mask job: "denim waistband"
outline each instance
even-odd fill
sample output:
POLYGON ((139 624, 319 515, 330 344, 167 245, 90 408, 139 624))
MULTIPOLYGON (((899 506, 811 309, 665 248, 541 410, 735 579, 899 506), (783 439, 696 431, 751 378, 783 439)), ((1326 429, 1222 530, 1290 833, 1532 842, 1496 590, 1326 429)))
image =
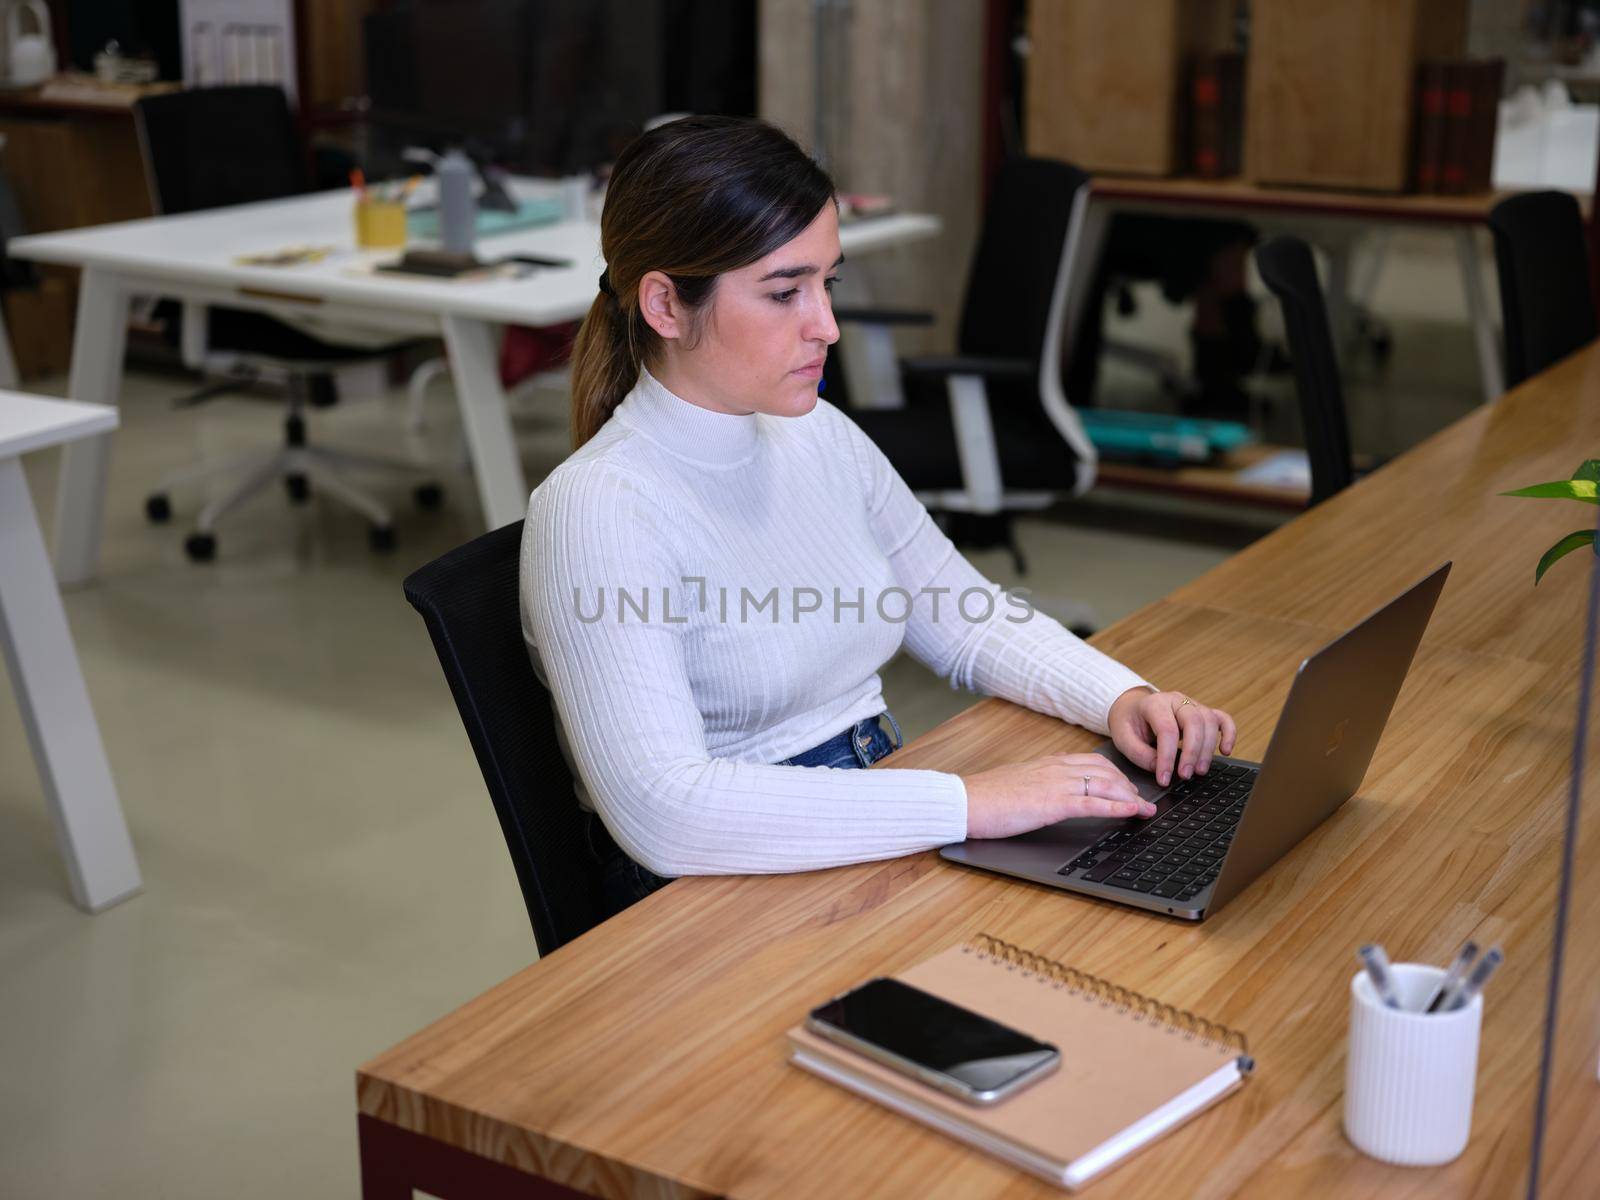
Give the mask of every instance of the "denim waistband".
POLYGON ((867 767, 887 756, 903 744, 903 735, 892 713, 886 712, 858 722, 825 741, 784 761, 779 765, 802 766, 823 766, 839 768, 867 767), (886 718, 893 731, 893 739, 882 729, 881 718, 886 718))

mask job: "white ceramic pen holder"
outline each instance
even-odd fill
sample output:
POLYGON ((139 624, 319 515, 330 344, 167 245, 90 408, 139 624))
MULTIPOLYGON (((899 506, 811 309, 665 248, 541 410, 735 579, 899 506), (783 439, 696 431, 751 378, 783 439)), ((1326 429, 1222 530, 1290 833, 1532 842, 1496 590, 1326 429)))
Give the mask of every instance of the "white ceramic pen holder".
POLYGON ((1428 1014, 1419 1010, 1445 975, 1443 969, 1421 964, 1392 964, 1389 973, 1401 1010, 1384 1006, 1366 972, 1357 972, 1351 983, 1351 1023, 1346 1075, 1344 1126, 1348 1139, 1366 1155, 1397 1165, 1439 1165, 1455 1159, 1467 1145, 1471 1127, 1482 1011, 1482 994, 1457 1011, 1428 1014))

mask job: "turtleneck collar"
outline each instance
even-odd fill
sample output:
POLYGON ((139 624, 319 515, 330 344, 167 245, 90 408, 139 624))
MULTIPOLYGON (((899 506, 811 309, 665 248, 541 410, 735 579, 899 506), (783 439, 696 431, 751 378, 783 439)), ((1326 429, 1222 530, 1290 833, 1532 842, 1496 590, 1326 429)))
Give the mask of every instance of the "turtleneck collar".
POLYGON ((733 466, 748 460, 754 453, 760 439, 760 427, 757 414, 734 415, 716 412, 682 399, 663 385, 646 369, 641 367, 638 381, 616 410, 614 416, 646 437, 686 460, 709 466, 733 466))

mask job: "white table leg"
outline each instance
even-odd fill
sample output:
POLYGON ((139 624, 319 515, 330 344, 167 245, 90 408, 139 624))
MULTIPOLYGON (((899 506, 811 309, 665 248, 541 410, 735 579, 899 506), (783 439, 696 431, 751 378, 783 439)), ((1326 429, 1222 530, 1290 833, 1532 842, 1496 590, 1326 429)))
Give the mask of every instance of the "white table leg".
POLYGON ((1352 248, 1350 235, 1342 233, 1318 239, 1327 259, 1326 310, 1336 355, 1341 360, 1345 360, 1351 342, 1353 321, 1350 286, 1352 248))
POLYGON ((487 528, 495 529, 526 516, 529 492, 519 457, 504 390, 499 377, 497 348, 494 327, 483 321, 446 315, 441 320, 450 366, 487 528))
MULTIPOLYGON (((108 433, 72 443, 63 448, 55 527, 56 575, 63 585, 90 581, 95 571, 101 537, 106 486, 112 435, 108 433)), ((71 365, 69 398, 81 401, 118 405, 126 338, 128 296, 119 280, 91 267, 82 273, 71 365)))
POLYGON ((0 461, 0 640, 39 772, 76 903, 93 913, 139 892, 142 884, 131 843, 20 462, 14 458, 0 461))
POLYGON ((4 318, 3 309, 0 309, 0 388, 11 390, 16 389, 19 383, 19 376, 7 327, 4 318))
POLYGON ((1499 336, 1488 306, 1473 227, 1460 225, 1454 232, 1459 267, 1470 320, 1474 330, 1485 402, 1492 402, 1505 391, 1503 368, 1500 356, 1499 336))
MULTIPOLYGON (((840 325, 839 353, 852 407, 864 409, 897 409, 905 406, 898 354, 892 330, 889 326, 864 322, 845 322, 840 325)), ((837 307, 866 309, 872 307, 869 291, 861 281, 865 270, 859 270, 842 278, 836 290, 837 307)))

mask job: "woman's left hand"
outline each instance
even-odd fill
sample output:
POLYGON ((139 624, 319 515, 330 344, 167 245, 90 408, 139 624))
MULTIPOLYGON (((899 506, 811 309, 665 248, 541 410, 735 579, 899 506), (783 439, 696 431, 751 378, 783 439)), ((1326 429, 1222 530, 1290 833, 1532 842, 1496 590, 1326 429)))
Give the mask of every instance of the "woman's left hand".
POLYGON ((1113 703, 1109 716, 1110 734, 1118 750, 1138 766, 1154 773, 1162 787, 1171 784, 1175 765, 1178 778, 1185 779, 1208 772, 1214 754, 1231 754, 1236 736, 1236 726, 1231 716, 1222 710, 1210 708, 1178 692, 1156 692, 1143 686, 1125 692, 1113 703))

